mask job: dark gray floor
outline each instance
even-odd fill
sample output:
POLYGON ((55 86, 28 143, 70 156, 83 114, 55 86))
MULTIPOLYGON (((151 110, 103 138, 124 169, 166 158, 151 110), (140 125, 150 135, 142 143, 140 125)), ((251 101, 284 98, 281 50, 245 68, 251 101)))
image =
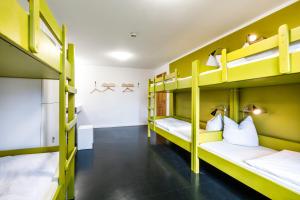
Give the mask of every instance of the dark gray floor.
POLYGON ((95 199, 104 200, 156 200, 160 199, 167 200, 179 200, 202 199, 216 200, 255 199, 263 199, 266 198, 205 163, 201 161, 201 171, 200 175, 195 175, 190 172, 190 154, 172 144, 166 144, 164 140, 153 133, 149 143, 146 134, 147 130, 146 126, 137 126, 135 127, 130 127, 95 129, 94 134, 94 150, 87 150, 79 151, 77 155, 76 166, 76 200, 91 200, 95 199))

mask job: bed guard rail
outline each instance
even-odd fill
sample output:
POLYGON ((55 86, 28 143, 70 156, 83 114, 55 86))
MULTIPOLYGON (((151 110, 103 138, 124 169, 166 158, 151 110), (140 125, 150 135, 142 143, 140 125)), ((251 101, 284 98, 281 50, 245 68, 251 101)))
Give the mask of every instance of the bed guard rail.
POLYGON ((295 28, 290 31, 286 24, 280 26, 278 30, 278 34, 258 42, 243 48, 228 53, 226 49, 222 50, 221 60, 222 66, 222 81, 227 83, 228 79, 228 74, 227 63, 232 61, 256 54, 262 52, 276 48, 278 48, 279 52, 279 66, 278 66, 280 74, 286 74, 291 72, 290 58, 289 53, 289 43, 300 39, 300 27, 295 28))
POLYGON ((45 0, 30 0, 29 3, 29 46, 30 50, 34 53, 38 53, 38 46, 40 27, 40 19, 45 23, 47 27, 60 44, 62 45, 62 29, 57 22, 54 17, 47 4, 45 0))

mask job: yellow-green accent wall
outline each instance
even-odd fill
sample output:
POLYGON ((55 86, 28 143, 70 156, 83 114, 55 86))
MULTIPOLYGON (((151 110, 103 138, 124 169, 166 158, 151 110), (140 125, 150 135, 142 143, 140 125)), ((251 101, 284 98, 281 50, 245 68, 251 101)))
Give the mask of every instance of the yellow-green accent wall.
MULTIPOLYGON (((266 87, 248 88, 240 89, 240 107, 250 104, 254 104, 266 108, 269 113, 253 117, 258 132, 262 134, 294 141, 300 141, 300 125, 299 121, 300 105, 299 101, 300 97, 300 84, 291 84, 293 85, 270 86, 266 87)), ((229 52, 241 48, 245 41, 247 33, 255 33, 260 36, 269 37, 277 33, 279 25, 286 24, 291 28, 300 26, 300 2, 297 2, 246 27, 219 40, 182 58, 175 61, 170 64, 170 73, 177 69, 180 77, 191 76, 192 62, 197 59, 200 60, 200 71, 205 71, 210 68, 205 66, 209 53, 218 48, 227 48, 229 52)), ((229 90, 214 90, 210 91, 201 91, 200 102, 200 121, 206 121, 213 117, 209 114, 214 106, 223 105, 229 105, 229 90)), ((180 117, 191 118, 191 91, 186 91, 174 94, 174 115, 180 117)))
POLYGON ((200 62, 200 71, 206 71, 210 67, 205 66, 208 56, 211 52, 218 48, 226 48, 229 52, 238 49, 242 47, 246 40, 247 34, 251 33, 255 33, 260 36, 269 37, 273 35, 277 34, 279 26, 283 24, 287 24, 289 28, 294 28, 300 25, 300 2, 297 2, 281 10, 258 21, 246 27, 223 38, 190 54, 171 63, 170 64, 170 73, 177 69, 180 76, 181 77, 191 76, 191 70, 192 62, 198 59, 200 62))
POLYGON ((261 134, 300 142, 300 125, 299 121, 300 117, 300 84, 294 84, 292 85, 286 85, 267 87, 245 88, 241 90, 240 101, 240 105, 244 106, 248 104, 254 104, 262 107, 266 109, 267 113, 253 117, 257 130, 261 134))
MULTIPOLYGON (((201 91, 200 100, 200 121, 206 121, 212 118, 211 114, 210 114, 213 110, 215 106, 222 105, 230 106, 229 105, 229 99, 230 91, 228 90, 203 90, 205 91, 201 91)), ((191 92, 178 92, 180 93, 175 93, 175 107, 174 112, 176 116, 184 118, 190 119, 191 115, 191 92)))

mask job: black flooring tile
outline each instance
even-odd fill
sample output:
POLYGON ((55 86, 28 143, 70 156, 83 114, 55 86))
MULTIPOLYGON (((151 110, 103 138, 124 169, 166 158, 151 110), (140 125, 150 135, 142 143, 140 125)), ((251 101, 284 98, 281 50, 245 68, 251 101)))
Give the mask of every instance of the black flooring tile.
POLYGON ((164 200, 203 200, 233 200, 238 199, 242 200, 247 199, 251 200, 256 199, 266 199, 265 197, 235 180, 211 166, 201 161, 201 170, 199 175, 193 174, 190 170, 190 154, 176 146, 167 142, 162 138, 153 133, 150 142, 147 138, 147 126, 137 126, 133 127, 128 127, 97 129, 94 130, 94 150, 82 150, 78 152, 76 159, 76 175, 75 190, 76 200, 164 200))

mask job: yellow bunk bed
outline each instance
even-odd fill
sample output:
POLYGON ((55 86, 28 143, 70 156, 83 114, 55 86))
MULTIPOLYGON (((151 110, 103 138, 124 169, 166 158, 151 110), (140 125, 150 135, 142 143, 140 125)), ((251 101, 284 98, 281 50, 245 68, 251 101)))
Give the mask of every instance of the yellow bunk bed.
MULTIPOLYGON (((2 188, 0 198, 10 198, 49 199, 66 199, 66 195, 70 199, 74 199, 74 180, 75 158, 76 151, 75 142, 75 125, 77 121, 74 105, 76 92, 74 78, 74 44, 67 44, 65 26, 60 27, 56 21, 45 0, 29 0, 29 11, 22 8, 16 0, 1 0, 0 3, 0 77, 22 78, 45 79, 54 79, 59 80, 59 146, 43 147, 37 148, 10 150, 4 150, 0 151, 0 162, 4 166, 8 165, 8 170, 12 170, 6 161, 12 162, 17 161, 17 167, 20 171, 10 171, 21 175, 24 169, 31 170, 37 168, 29 168, 39 164, 38 168, 43 168, 42 172, 49 172, 49 170, 43 171, 47 162, 42 162, 36 163, 31 160, 51 158, 55 163, 50 163, 57 169, 58 175, 53 177, 40 177, 44 180, 50 180, 57 183, 51 185, 51 192, 46 194, 42 193, 39 187, 41 179, 34 179, 37 177, 29 176, 26 178, 33 181, 29 183, 25 182, 18 182, 12 179, 11 182, 5 182, 5 185, 10 186, 10 189, 2 188), (66 122, 66 101, 68 101, 68 113, 66 122), (17 188, 22 191, 12 191, 11 188, 17 188), (24 168, 20 167, 20 161, 24 166, 24 168), (40 28, 45 24, 45 29, 40 28), (23 192, 27 188, 26 193, 23 192), (32 196, 34 194, 38 196, 32 196)), ((1 171, 1 178, 6 177, 4 171, 1 171)), ((51 169, 52 174, 56 174, 56 169, 51 169)))
MULTIPOLYGON (((158 78, 150 79, 148 83, 148 137, 151 138, 151 130, 173 143, 191 153, 192 158, 192 162, 191 166, 193 171, 197 172, 193 164, 197 162, 198 158, 197 156, 197 152, 192 150, 197 150, 197 146, 193 146, 195 137, 196 131, 200 127, 200 123, 194 123, 192 118, 192 124, 190 120, 178 117, 173 115, 173 93, 182 90, 192 89, 192 77, 183 78, 179 80, 177 71, 174 72, 169 74, 158 78), (169 95, 169 105, 170 110, 168 116, 156 116, 156 94, 159 92, 167 92, 169 95), (195 124, 198 128, 192 128, 195 124)), ((202 141, 203 136, 207 134, 205 130, 201 129, 201 134, 197 133, 202 141)), ((192 110, 196 110, 198 109, 193 107, 192 110)), ((219 131, 213 133, 217 134, 220 133, 219 131)), ((206 138, 211 136, 209 134, 206 138)), ((194 94, 194 92, 191 93, 194 94)))
POLYGON ((155 89, 156 92, 169 91, 179 90, 186 89, 190 89, 192 86, 192 78, 191 76, 182 78, 179 77, 177 70, 174 71, 174 72, 158 78, 154 78, 151 83, 150 85, 150 89, 149 89, 152 93, 155 89))
POLYGON ((205 72, 199 74, 199 87, 206 88, 211 88, 209 87, 217 88, 219 84, 221 88, 226 87, 230 88, 239 87, 251 87, 267 85, 285 84, 299 82, 300 73, 300 27, 295 28, 290 30, 286 24, 279 27, 278 34, 246 47, 227 53, 226 49, 223 49, 221 59, 222 67, 218 69, 205 72))
MULTIPOLYGON (((223 68, 202 73, 197 73, 201 63, 198 61, 193 61, 193 83, 192 87, 193 93, 193 104, 196 109, 199 105, 199 96, 202 89, 231 88, 230 101, 230 117, 238 122, 239 120, 239 88, 272 85, 276 85, 300 82, 300 50, 299 46, 300 34, 300 27, 289 30, 287 26, 284 25, 279 28, 279 34, 272 37, 256 43, 245 48, 237 50, 227 54, 225 49, 222 53, 223 68), (230 62, 270 50, 274 51, 267 56, 249 61, 245 60, 240 64, 232 64, 230 62)), ((300 187, 273 174, 248 166, 245 162, 248 158, 236 158, 241 151, 250 151, 241 146, 235 145, 230 146, 231 151, 227 152, 225 146, 230 144, 222 144, 222 133, 209 133, 201 134, 197 137, 199 130, 195 130, 195 144, 197 144, 197 150, 194 150, 198 157, 236 179, 271 199, 286 199, 295 200, 300 199, 300 187)), ((300 143, 271 137, 262 135, 259 136, 260 151, 265 151, 269 153, 273 153, 282 150, 288 150, 300 152, 300 143)), ((193 110, 193 118, 194 120, 193 129, 197 129, 199 118, 198 108, 197 111, 193 110)), ((194 167, 196 169, 199 165, 197 160, 194 167)), ((255 148, 254 151, 259 151, 255 148)))
MULTIPOLYGON (((187 138, 180 137, 181 134, 175 134, 170 132, 167 128, 168 127, 162 128, 164 127, 157 125, 157 120, 168 119, 172 119, 176 122, 177 121, 172 115, 172 110, 171 108, 170 116, 161 116, 157 117, 156 114, 156 93, 166 91, 170 92, 171 96, 170 99, 173 99, 173 94, 172 92, 178 89, 178 76, 177 71, 174 72, 170 74, 166 75, 165 75, 159 78, 154 78, 153 80, 149 80, 148 91, 149 92, 148 99, 148 137, 152 136, 151 135, 150 131, 152 130, 155 132, 168 140, 173 143, 190 152, 191 150, 191 141, 187 138)), ((184 125, 188 126, 188 122, 184 125)))

